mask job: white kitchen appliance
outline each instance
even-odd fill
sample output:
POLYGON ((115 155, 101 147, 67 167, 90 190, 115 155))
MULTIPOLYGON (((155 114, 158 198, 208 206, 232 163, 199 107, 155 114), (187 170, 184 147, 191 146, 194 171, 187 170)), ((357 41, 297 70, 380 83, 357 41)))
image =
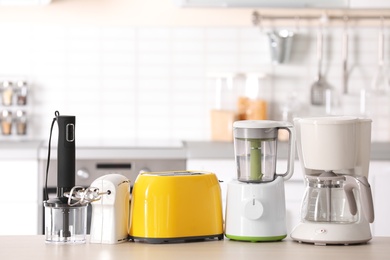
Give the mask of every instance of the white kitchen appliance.
POLYGON ((372 238, 369 223, 374 222, 374 212, 370 185, 367 180, 368 175, 371 141, 371 120, 351 117, 315 117, 311 118, 296 118, 294 122, 297 133, 297 142, 298 154, 305 176, 306 189, 302 204, 301 221, 290 234, 295 241, 313 243, 317 245, 336 244, 355 244, 367 242, 372 238))
POLYGON ((95 188, 102 194, 99 200, 92 201, 92 216, 90 234, 90 243, 114 244, 127 241, 129 220, 130 187, 130 181, 125 176, 118 174, 107 174, 95 180, 91 185, 91 187, 95 188))
POLYGON ((287 236, 285 216, 286 215, 285 200, 284 181, 289 179, 293 173, 295 145, 295 135, 292 124, 285 122, 261 120, 245 120, 243 121, 237 121, 233 124, 235 156, 237 165, 238 179, 230 182, 227 186, 226 218, 225 223, 225 236, 233 240, 248 241, 277 241, 281 240, 287 236), (276 171, 278 132, 282 129, 288 131, 289 135, 288 165, 286 173, 277 175, 276 171))

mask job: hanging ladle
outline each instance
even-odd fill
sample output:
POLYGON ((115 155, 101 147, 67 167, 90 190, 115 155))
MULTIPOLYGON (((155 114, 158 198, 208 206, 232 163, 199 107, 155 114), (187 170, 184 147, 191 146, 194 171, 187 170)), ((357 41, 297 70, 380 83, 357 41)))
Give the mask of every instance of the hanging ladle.
POLYGON ((326 97, 328 96, 330 92, 330 87, 322 74, 322 70, 323 48, 323 28, 320 28, 318 32, 317 39, 317 55, 318 69, 318 73, 316 81, 311 85, 311 104, 317 106, 323 106, 328 105, 326 101, 330 99, 326 97))
POLYGON ((376 72, 372 80, 371 85, 371 89, 374 93, 379 94, 383 94, 389 91, 389 78, 388 78, 385 64, 384 59, 384 24, 383 17, 381 17, 381 27, 378 40, 378 67, 376 72))
POLYGON ((348 66, 347 62, 348 58, 348 29, 347 27, 348 17, 344 17, 344 23, 345 21, 344 28, 342 42, 342 49, 343 69, 343 92, 344 94, 348 94, 348 66))

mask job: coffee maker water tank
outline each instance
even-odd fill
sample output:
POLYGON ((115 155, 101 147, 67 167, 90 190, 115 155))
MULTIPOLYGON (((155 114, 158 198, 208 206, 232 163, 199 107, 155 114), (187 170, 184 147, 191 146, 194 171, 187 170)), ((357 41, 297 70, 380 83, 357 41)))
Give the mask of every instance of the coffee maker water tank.
POLYGON ((296 118, 294 121, 298 133, 297 140, 298 152, 306 174, 320 173, 323 171, 332 171, 344 174, 367 177, 368 173, 370 154, 371 130, 371 119, 361 119, 353 117, 341 116, 339 117, 324 117, 296 118))

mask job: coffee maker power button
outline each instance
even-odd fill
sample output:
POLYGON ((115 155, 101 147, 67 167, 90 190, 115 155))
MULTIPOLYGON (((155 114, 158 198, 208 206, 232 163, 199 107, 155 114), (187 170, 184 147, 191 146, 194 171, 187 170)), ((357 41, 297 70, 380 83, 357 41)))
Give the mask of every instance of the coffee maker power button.
POLYGON ((327 233, 327 230, 324 228, 319 228, 321 229, 317 229, 316 232, 318 234, 323 234, 327 233))

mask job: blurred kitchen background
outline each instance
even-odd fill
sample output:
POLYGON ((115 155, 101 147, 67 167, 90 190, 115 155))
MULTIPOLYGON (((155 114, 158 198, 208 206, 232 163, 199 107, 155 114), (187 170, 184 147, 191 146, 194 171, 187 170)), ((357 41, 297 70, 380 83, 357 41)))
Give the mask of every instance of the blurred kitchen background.
MULTIPOLYGON (((231 128, 232 120, 243 118, 290 120, 295 116, 334 114, 361 116, 373 118, 370 181, 373 191, 376 219, 372 227, 374 236, 388 236, 390 212, 385 194, 390 177, 390 108, 388 68, 390 57, 390 2, 385 0, 295 0, 263 0, 265 4, 278 4, 280 8, 264 8, 252 5, 260 0, 18 0, 0 0, 0 166, 3 180, 9 184, 0 189, 0 206, 13 214, 2 214, 0 221, 0 234, 41 234, 43 223, 43 191, 48 154, 47 143, 54 112, 76 116, 76 184, 88 186, 98 177, 113 172, 124 174, 133 183, 139 172, 189 169, 215 172, 221 182, 222 195, 225 200, 226 183, 237 175, 233 151, 231 128), (231 7, 209 6, 221 3, 249 3, 248 5, 231 7), (304 2, 324 8, 289 8, 304 2), (123 169, 98 167, 118 164, 131 166, 123 169), (318 81, 320 56, 322 81, 318 81)), ((286 184, 287 224, 289 231, 300 218, 300 205, 304 189, 301 168, 296 159, 294 176, 286 184)), ((48 189, 55 193, 56 159, 55 147, 57 136, 54 127, 48 189)), ((287 162, 281 146, 282 165, 287 162)))
MULTIPOLYGON (((384 65, 389 64, 390 10, 344 9, 314 9, 210 8, 184 7, 177 4, 192 1, 152 0, 100 0, 54 0, 48 5, 18 6, 1 6, 0 11, 0 76, 3 81, 23 81, 28 85, 27 105, 10 109, 15 113, 20 107, 27 114, 28 126, 25 139, 47 139, 50 125, 55 110, 77 116, 77 140, 122 139, 207 140, 212 139, 210 111, 218 106, 218 82, 224 77, 231 78, 239 73, 260 75, 265 74, 266 78, 260 78, 258 96, 267 102, 267 119, 286 119, 286 111, 298 116, 318 113, 318 108, 310 104, 311 86, 318 75, 317 36, 319 31, 323 32, 322 72, 332 89, 333 96, 338 98, 331 114, 369 115, 374 120, 373 141, 390 141, 390 98, 387 94, 374 95, 369 98, 376 106, 366 105, 366 109, 361 109, 361 90, 369 89, 378 67, 378 35, 384 34, 384 65), (282 62, 272 62, 269 33, 287 30, 293 34, 290 57, 282 62), (347 58, 348 94, 343 94, 343 58, 347 58), (343 54, 343 38, 348 35, 348 56, 343 54)), ((376 0, 383 4, 390 8, 389 2, 376 0)), ((373 6, 370 1, 359 1, 373 6)), ((12 138, 2 136, 3 141, 12 138)))

